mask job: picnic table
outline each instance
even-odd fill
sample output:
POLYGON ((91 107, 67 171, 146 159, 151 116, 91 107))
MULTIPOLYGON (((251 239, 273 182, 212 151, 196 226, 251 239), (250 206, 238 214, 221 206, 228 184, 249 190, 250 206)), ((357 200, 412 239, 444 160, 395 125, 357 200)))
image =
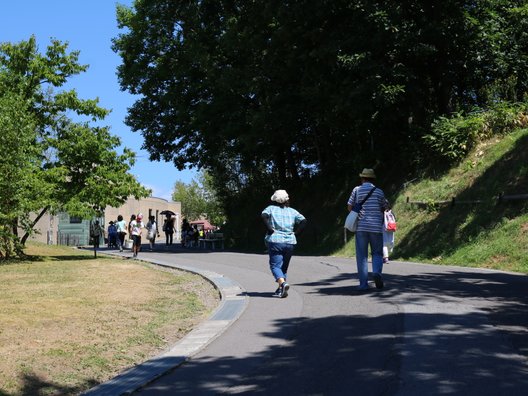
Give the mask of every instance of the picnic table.
POLYGON ((209 244, 211 250, 215 250, 216 247, 221 247, 222 251, 224 248, 224 238, 222 233, 210 233, 205 235, 205 237, 200 239, 199 242, 199 247, 202 248, 207 249, 209 244))

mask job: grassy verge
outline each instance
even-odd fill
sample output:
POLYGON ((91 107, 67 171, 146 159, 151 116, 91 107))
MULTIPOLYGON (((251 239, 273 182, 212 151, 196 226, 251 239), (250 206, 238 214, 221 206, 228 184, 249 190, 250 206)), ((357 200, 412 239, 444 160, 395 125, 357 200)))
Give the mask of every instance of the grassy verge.
POLYGON ((76 394, 112 377, 124 369, 158 354, 192 329, 194 325, 205 318, 218 304, 218 293, 209 283, 198 276, 178 271, 162 271, 144 263, 100 257, 93 259, 93 253, 80 252, 69 248, 40 245, 30 245, 28 249, 31 259, 0 265, 0 354, 0 395, 41 394, 76 394))
MULTIPOLYGON (((513 194, 528 194, 528 130, 518 130, 511 134, 480 143, 466 159, 446 173, 437 177, 426 177, 409 185, 399 193, 394 202, 394 211, 397 215, 399 228, 396 234, 396 245, 392 258, 411 261, 487 268, 528 273, 528 200, 497 204, 498 193, 513 194), (482 200, 482 204, 474 205, 437 206, 434 201, 450 200, 454 197, 458 201, 482 200), (431 202, 422 208, 405 203, 407 196, 412 201, 431 202)), ((338 255, 354 256, 354 245, 352 237, 350 242, 337 252, 338 255)))

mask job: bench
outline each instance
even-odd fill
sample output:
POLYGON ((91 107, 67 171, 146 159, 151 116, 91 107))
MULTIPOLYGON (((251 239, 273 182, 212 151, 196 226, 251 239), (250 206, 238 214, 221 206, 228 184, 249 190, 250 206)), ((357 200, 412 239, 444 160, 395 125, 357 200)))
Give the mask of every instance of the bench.
POLYGON ((205 235, 205 238, 203 238, 199 240, 199 244, 200 248, 204 248, 205 250, 210 244, 210 249, 215 250, 216 245, 221 246, 222 251, 224 248, 224 241, 223 234, 219 233, 210 233, 205 235))

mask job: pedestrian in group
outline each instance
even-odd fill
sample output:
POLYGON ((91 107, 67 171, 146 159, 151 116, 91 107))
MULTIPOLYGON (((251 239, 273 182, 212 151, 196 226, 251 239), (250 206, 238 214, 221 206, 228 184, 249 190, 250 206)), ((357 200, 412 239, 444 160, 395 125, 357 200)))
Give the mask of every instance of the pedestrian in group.
POLYGON ((296 237, 304 228, 306 224, 306 218, 296 210, 290 207, 290 203, 289 196, 285 190, 276 190, 271 198, 272 204, 267 207, 263 210, 261 215, 267 229, 265 240, 268 248, 270 269, 278 285, 275 295, 280 298, 284 298, 288 296, 288 292, 290 287, 287 281, 287 273, 294 248, 297 243, 296 237))
POLYGON ((120 252, 123 252, 123 248, 125 240, 125 237, 127 233, 127 226, 125 221, 124 220, 122 215, 118 215, 116 224, 117 232, 117 244, 120 252))
POLYGON ((167 214, 164 222, 163 229, 164 232, 166 237, 166 246, 169 246, 173 244, 173 235, 175 230, 174 223, 174 218, 169 214, 167 214))
MULTIPOLYGON (((132 214, 130 218, 130 220, 127 226, 127 231, 129 235, 129 239, 133 241, 133 237, 131 232, 132 228, 131 229, 132 223, 132 222, 136 222, 136 215, 134 214, 132 214)), ((134 245, 132 245, 132 250, 134 253, 134 245)))
POLYGON ((193 245, 194 247, 198 247, 199 245, 200 233, 196 224, 194 225, 193 226, 193 236, 192 234, 193 241, 193 245))
POLYGON ((187 246, 188 234, 191 227, 187 219, 185 217, 182 221, 181 230, 181 241, 182 247, 186 247, 187 246))
POLYGON ((195 236, 197 233, 196 225, 193 226, 189 225, 188 230, 186 234, 185 242, 185 246, 191 248, 195 246, 195 236))
POLYGON ((150 216, 149 221, 146 226, 147 230, 147 238, 149 242, 150 250, 152 252, 154 248, 156 235, 160 236, 159 235, 157 228, 157 224, 154 216, 150 216))
POLYGON ((368 290, 368 249, 370 245, 372 260, 372 267, 373 277, 376 288, 381 289, 384 285, 382 274, 383 266, 383 231, 384 213, 387 203, 384 192, 373 184, 376 178, 374 170, 366 168, 359 174, 361 181, 361 185, 354 188, 347 203, 349 213, 355 204, 363 202, 362 208, 359 212, 357 230, 355 236, 356 257, 359 282, 358 290, 368 290))
POLYGON ((90 236, 92 240, 92 243, 95 249, 97 249, 100 247, 100 243, 101 237, 102 237, 104 241, 104 230, 102 226, 100 225, 99 220, 94 220, 96 221, 92 223, 90 230, 90 236))
POLYGON ((132 215, 131 220, 129 224, 129 232, 132 238, 133 242, 132 250, 133 252, 133 258, 137 258, 141 248, 142 230, 144 228, 144 224, 142 221, 143 216, 140 212, 137 216, 132 215))
POLYGON ((109 222, 108 231, 108 246, 109 248, 113 247, 117 247, 117 228, 113 220, 109 222))

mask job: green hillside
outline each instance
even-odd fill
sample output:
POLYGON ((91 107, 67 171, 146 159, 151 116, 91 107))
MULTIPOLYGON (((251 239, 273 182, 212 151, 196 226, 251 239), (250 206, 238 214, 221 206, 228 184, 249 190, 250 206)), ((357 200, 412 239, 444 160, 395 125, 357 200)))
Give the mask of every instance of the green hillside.
MULTIPOLYGON (((396 247, 390 259, 489 268, 528 273, 528 200, 498 201, 498 195, 528 194, 528 130, 522 129, 502 137, 482 142, 460 163, 442 175, 428 176, 407 184, 398 192, 393 201, 393 210, 397 216, 399 228, 396 234, 396 247), (424 202, 420 205, 408 204, 406 200, 424 202), (463 202, 481 200, 477 205, 463 202), (449 201, 444 204, 437 204, 438 201, 449 201), (454 197, 455 205, 450 204, 454 197)), ((336 255, 354 256, 353 237, 336 255)))

